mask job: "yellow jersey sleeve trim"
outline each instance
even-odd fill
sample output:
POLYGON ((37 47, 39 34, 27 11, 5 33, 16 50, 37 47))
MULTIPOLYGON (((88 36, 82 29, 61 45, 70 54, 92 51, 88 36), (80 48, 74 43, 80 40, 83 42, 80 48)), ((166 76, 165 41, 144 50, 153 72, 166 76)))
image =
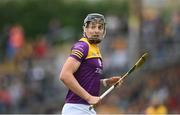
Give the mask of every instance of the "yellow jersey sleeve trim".
POLYGON ((82 56, 83 56, 83 53, 81 51, 77 50, 72 50, 72 52, 75 52, 82 56))
POLYGON ((72 55, 74 55, 81 59, 83 57, 81 56, 76 52, 73 52, 72 55))

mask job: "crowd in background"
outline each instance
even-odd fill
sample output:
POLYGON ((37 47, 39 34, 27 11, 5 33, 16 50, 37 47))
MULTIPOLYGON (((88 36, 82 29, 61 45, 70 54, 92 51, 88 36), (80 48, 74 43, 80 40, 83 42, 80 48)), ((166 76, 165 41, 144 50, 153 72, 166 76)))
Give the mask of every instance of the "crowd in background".
MULTIPOLYGON (((36 41, 26 41, 25 31, 21 25, 13 25, 4 32, 7 34, 4 44, 5 50, 0 62, 0 113, 60 113, 64 101, 64 97, 66 93, 66 89, 59 80, 59 73, 64 62, 70 51, 70 43, 68 44, 54 45, 57 39, 61 39, 62 34, 68 37, 68 32, 72 29, 65 29, 63 32, 58 21, 53 19, 49 27, 49 31, 43 35, 37 35, 36 41)), ((140 72, 137 76, 133 76, 131 80, 124 81, 123 85, 107 96, 105 100, 96 108, 98 113, 151 113, 160 107, 159 111, 165 113, 180 113, 180 92, 179 87, 180 65, 179 61, 180 39, 179 35, 180 31, 180 13, 174 10, 168 23, 163 23, 161 15, 151 15, 145 16, 142 22, 142 26, 141 47, 148 50, 151 55, 150 60, 145 66, 145 70, 140 72)), ((102 51, 104 63, 104 72, 105 78, 111 75, 118 75, 127 71, 128 69, 128 57, 127 53, 128 49, 128 19, 110 14, 107 18, 108 25, 107 26, 107 35, 102 44, 102 51)))

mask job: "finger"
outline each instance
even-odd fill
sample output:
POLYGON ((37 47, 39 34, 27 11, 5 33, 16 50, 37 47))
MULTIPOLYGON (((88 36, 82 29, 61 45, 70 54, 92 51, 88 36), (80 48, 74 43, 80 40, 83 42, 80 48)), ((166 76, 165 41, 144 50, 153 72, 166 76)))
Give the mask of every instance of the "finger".
POLYGON ((117 86, 120 87, 123 82, 122 79, 118 84, 117 86))
POLYGON ((121 79, 120 77, 116 77, 116 78, 113 79, 117 81, 121 79))
POLYGON ((119 76, 115 76, 111 78, 115 79, 119 79, 121 77, 119 76))
POLYGON ((113 80, 111 81, 117 81, 121 78, 117 77, 115 77, 111 79, 113 80))

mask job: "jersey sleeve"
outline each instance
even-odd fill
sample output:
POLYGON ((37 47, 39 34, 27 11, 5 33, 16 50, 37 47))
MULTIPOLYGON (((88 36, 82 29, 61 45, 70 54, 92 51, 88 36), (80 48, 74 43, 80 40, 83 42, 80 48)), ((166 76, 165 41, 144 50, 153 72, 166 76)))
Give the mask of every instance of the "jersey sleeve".
POLYGON ((87 43, 80 41, 73 45, 72 49, 71 47, 71 52, 70 57, 72 57, 79 61, 80 62, 82 62, 83 59, 85 59, 88 53, 88 51, 89 47, 87 43))

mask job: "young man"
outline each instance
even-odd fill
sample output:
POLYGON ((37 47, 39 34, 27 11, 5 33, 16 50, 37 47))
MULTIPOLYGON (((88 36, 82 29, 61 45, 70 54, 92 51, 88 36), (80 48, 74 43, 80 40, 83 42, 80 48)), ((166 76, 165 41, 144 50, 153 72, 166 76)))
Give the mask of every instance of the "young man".
POLYGON ((102 77, 102 73, 103 67, 101 54, 98 45, 102 40, 106 34, 105 19, 103 15, 96 13, 91 13, 93 14, 88 14, 86 18, 84 20, 83 33, 83 37, 76 43, 74 45, 71 50, 71 53, 64 65, 61 72, 60 77, 60 78, 69 89, 68 93, 66 97, 65 104, 62 110, 62 114, 67 115, 71 114, 75 115, 88 114, 95 114, 97 113, 93 110, 95 109, 89 110, 90 103, 91 104, 96 104, 100 101, 99 92, 100 88, 100 84, 107 85, 111 85, 118 81, 121 77, 115 77, 115 76, 108 79, 101 79, 102 77))

